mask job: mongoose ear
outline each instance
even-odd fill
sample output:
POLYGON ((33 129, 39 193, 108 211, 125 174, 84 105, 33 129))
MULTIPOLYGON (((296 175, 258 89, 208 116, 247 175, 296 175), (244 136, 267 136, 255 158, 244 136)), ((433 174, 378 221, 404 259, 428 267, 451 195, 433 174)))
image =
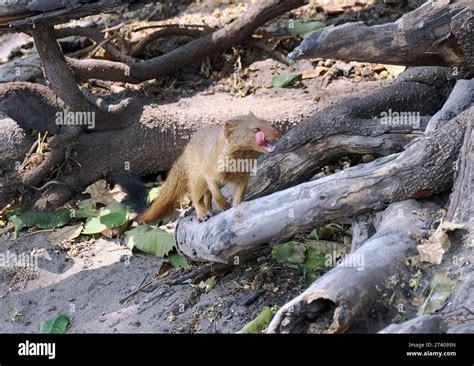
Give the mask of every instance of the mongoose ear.
POLYGON ((229 138, 235 129, 237 125, 237 122, 232 120, 228 120, 230 121, 226 121, 224 127, 224 134, 226 138, 229 138))
POLYGON ((249 116, 253 117, 257 117, 256 116, 252 111, 249 111, 249 116))

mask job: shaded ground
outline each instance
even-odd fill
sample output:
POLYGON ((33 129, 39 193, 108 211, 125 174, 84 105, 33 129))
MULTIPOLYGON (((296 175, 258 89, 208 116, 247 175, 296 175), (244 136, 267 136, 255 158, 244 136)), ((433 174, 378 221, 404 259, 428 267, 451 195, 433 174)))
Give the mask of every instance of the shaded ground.
MULTIPOLYGON (((6 255, 27 253, 38 256, 37 267, 26 269, 19 267, 7 268, 0 266, 0 332, 37 332, 41 321, 49 319, 61 312, 72 318, 68 332, 160 332, 173 333, 220 332, 225 333, 238 331, 243 325, 257 316, 264 306, 280 306, 300 293, 304 287, 301 275, 295 270, 279 266, 269 255, 269 248, 264 248, 255 258, 219 277, 215 286, 208 292, 176 279, 189 273, 196 284, 200 282, 199 270, 204 266, 183 270, 175 270, 122 303, 134 290, 164 271, 164 260, 138 253, 131 254, 119 239, 90 239, 77 254, 60 249, 44 239, 47 234, 39 233, 19 240, 12 249, 8 249, 12 242, 7 235, 0 239, 0 252, 6 255)), ((274 59, 275 55, 249 48, 240 55, 232 54, 228 62, 230 70, 215 64, 216 74, 205 75, 201 64, 182 73, 183 80, 168 78, 136 87, 120 83, 91 82, 84 85, 97 94, 131 94, 146 95, 155 99, 156 104, 145 107, 141 121, 173 120, 178 122, 195 121, 217 123, 226 118, 251 111, 277 125, 298 123, 305 117, 346 97, 365 94, 390 82, 393 77, 383 66, 354 63, 341 63, 331 60, 302 61, 288 66, 274 59), (319 66, 320 76, 311 76, 292 88, 271 88, 272 76, 278 73, 314 71, 319 66), (233 68, 241 63, 240 71, 236 74, 233 68)), ((29 57, 22 67, 29 68, 16 75, 25 80, 43 82, 35 51, 27 37, 16 37, 23 46, 20 51, 8 49, 0 38, 0 61, 5 63, 0 68, 0 81, 10 81, 18 65, 9 65, 7 61, 22 55, 29 57)), ((336 24, 348 20, 362 20, 358 14, 348 13, 346 18, 335 18, 331 21, 336 24)), ((303 18, 309 16, 306 11, 295 11, 294 16, 303 18)), ((387 14, 386 22, 398 16, 400 11, 387 14)), ((213 12, 204 15, 210 19, 217 16, 213 12)), ((176 46, 163 43, 162 48, 176 46)), ((215 63, 223 62, 219 54, 215 63)), ((189 13, 200 11, 191 7, 189 13)), ((366 17, 372 20, 373 11, 366 17)), ((198 21, 191 16, 188 22, 198 21)))
MULTIPOLYGON (((69 256, 46 241, 42 233, 21 240, 14 248, 15 253, 36 253, 39 267, 28 269, 2 269, 0 287, 1 296, 0 309, 0 332, 38 332, 40 321, 50 319, 59 313, 66 314, 71 318, 71 326, 68 332, 162 332, 166 333, 227 332, 236 332, 247 322, 257 316, 264 306, 282 305, 301 291, 301 277, 298 272, 279 266, 264 253, 244 266, 236 267, 217 281, 215 287, 207 293, 203 290, 188 284, 169 285, 175 276, 186 270, 177 270, 134 296, 124 303, 119 303, 139 286, 145 277, 150 281, 159 270, 164 261, 148 255, 136 254, 130 257, 130 250, 114 241, 102 239, 90 242, 77 256, 69 256), (11 320, 19 312, 17 320, 11 320)), ((2 239, 0 245, 3 253, 8 242, 2 239)))

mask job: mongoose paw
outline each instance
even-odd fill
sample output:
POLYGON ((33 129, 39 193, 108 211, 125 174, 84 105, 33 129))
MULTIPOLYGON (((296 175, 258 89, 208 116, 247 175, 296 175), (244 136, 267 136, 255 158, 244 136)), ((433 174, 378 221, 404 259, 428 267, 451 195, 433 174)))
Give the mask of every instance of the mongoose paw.
POLYGON ((228 210, 229 208, 230 210, 231 205, 226 201, 222 201, 224 202, 219 202, 218 206, 224 211, 228 210))
POLYGON ((198 216, 198 220, 201 222, 205 222, 213 215, 210 213, 205 213, 204 215, 200 216, 198 216))

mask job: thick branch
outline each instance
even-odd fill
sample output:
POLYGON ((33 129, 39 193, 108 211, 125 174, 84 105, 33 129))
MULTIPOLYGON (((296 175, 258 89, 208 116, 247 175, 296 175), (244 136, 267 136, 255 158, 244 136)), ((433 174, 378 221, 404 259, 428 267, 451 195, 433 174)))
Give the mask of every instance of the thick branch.
POLYGON ((277 313, 268 328, 268 333, 285 333, 306 332, 312 323, 313 332, 330 333, 341 333, 346 331, 355 320, 366 315, 373 309, 376 302, 381 301, 380 291, 383 291, 390 276, 396 274, 409 273, 408 265, 403 264, 403 259, 416 252, 416 242, 415 235, 423 235, 429 228, 432 218, 423 211, 419 203, 413 200, 409 200, 392 204, 384 212, 381 224, 377 233, 335 268, 325 274, 300 295, 283 306, 277 313))
POLYGON ((254 30, 275 17, 304 4, 306 0, 267 0, 260 2, 242 16, 231 23, 212 33, 190 42, 178 48, 159 57, 129 65, 116 62, 101 60, 83 60, 67 59, 77 76, 81 79, 98 79, 136 83, 170 74, 185 66, 196 62, 206 57, 223 51, 242 42, 252 35, 254 30))
POLYGON ((469 1, 452 1, 447 5, 441 5, 437 2, 427 2, 417 9, 403 16, 395 22, 369 27, 360 22, 356 23, 349 23, 332 28, 327 28, 315 31, 308 37, 288 56, 292 59, 317 57, 330 58, 348 61, 358 61, 413 66, 426 65, 457 66, 472 74, 473 70, 474 58, 473 50, 474 38, 472 27, 474 20, 472 9, 468 7, 469 1))

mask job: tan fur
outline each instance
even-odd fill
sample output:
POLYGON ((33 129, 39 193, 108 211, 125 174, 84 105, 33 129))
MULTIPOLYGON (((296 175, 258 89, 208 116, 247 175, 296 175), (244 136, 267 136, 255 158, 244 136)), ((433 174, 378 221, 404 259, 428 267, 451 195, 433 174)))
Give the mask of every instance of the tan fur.
POLYGON ((211 215, 213 198, 222 211, 228 209, 230 205, 219 189, 225 184, 229 183, 235 185, 232 206, 238 205, 244 198, 251 172, 239 172, 219 171, 219 161, 234 159, 255 159, 266 150, 257 144, 255 137, 255 128, 265 133, 265 139, 270 142, 276 140, 280 135, 278 130, 273 128, 267 121, 258 118, 251 113, 249 115, 236 117, 221 125, 207 126, 197 131, 189 142, 180 158, 176 161, 160 191, 159 196, 155 199, 150 208, 140 215, 139 220, 143 222, 155 221, 162 218, 171 212, 183 198, 185 194, 189 194, 198 218, 202 220, 211 215))

